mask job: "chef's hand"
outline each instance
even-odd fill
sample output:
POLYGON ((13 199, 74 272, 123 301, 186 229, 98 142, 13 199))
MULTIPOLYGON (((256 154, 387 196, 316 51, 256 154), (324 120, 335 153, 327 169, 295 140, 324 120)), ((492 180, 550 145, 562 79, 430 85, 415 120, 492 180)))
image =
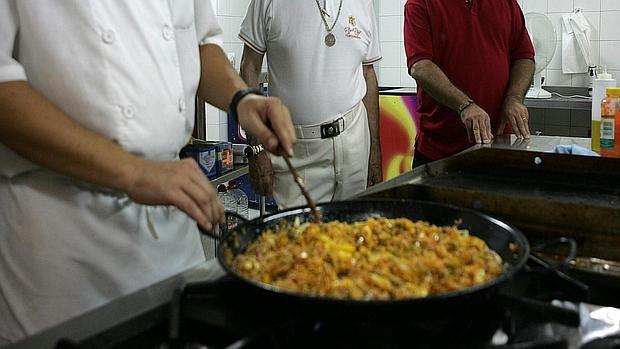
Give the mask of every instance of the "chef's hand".
POLYGON ((381 151, 379 146, 372 145, 370 150, 370 154, 368 168, 368 172, 367 187, 370 187, 374 185, 382 182, 382 166, 381 151))
POLYGON ((135 202, 148 205, 173 205, 187 214, 192 218, 204 229, 211 231, 216 224, 224 222, 224 208, 218 199, 216 191, 193 159, 185 159, 178 161, 153 161, 138 159, 133 169, 132 173, 127 185, 127 194, 135 202))
POLYGON ((293 146, 296 142, 296 138, 288 108, 277 98, 250 94, 243 98, 239 103, 237 107, 238 116, 240 125, 248 132, 257 137, 260 143, 269 151, 273 153, 278 153, 279 146, 284 149, 285 153, 292 157, 293 155, 293 146))
POLYGON ((484 110, 474 103, 469 106, 462 111, 460 116, 463 123, 466 125, 470 142, 474 141, 478 144, 484 143, 485 144, 491 143, 493 137, 491 128, 490 117, 484 110))
POLYGON ((531 135, 528 122, 529 118, 529 114, 526 106, 523 104, 521 99, 517 96, 507 96, 502 104, 501 113, 501 122, 496 135, 502 135, 507 124, 511 125, 513 131, 517 137, 530 138, 531 135))
POLYGON ((267 153, 263 151, 249 158, 249 169, 250 183, 255 192, 260 195, 270 198, 273 196, 273 172, 271 159, 267 153))

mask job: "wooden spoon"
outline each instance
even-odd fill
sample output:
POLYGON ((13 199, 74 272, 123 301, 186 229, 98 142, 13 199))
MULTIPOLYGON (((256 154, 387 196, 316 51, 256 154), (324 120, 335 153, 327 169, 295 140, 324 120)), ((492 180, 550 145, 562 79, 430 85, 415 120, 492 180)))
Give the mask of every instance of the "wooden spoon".
POLYGON ((303 181, 294 168, 291 163, 289 159, 286 155, 282 155, 290 171, 293 176, 295 181, 300 189, 306 200, 309 207, 310 207, 311 211, 314 216, 314 223, 320 223, 321 219, 320 213, 319 213, 314 202, 307 191, 303 182, 303 181))

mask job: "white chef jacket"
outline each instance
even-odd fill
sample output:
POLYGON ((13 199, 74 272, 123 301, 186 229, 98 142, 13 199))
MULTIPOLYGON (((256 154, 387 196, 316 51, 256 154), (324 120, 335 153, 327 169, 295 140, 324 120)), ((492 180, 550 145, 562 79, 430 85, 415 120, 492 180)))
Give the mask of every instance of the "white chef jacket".
POLYGON ((257 53, 266 54, 269 74, 269 93, 282 99, 289 108, 294 125, 309 125, 326 122, 335 116, 352 109, 360 103, 366 94, 366 84, 363 74, 363 65, 372 65, 381 59, 380 46, 375 15, 372 0, 343 0, 340 15, 334 25, 340 4, 340 0, 326 0, 326 7, 329 15, 326 19, 336 39, 334 47, 327 47, 324 42, 328 33, 322 20, 316 2, 312 0, 297 1, 285 0, 251 0, 238 37, 257 53))
MULTIPOLYGON (((209 0, 130 1, 2 0, 0 4, 0 82, 25 80, 78 123, 116 142, 128 151, 148 159, 169 160, 177 158, 179 149, 187 142, 193 129, 195 96, 200 73, 199 44, 221 44, 221 33, 209 0)), ((34 333, 117 297, 158 281, 195 265, 205 259, 194 223, 177 209, 165 207, 148 207, 134 203, 122 194, 80 182, 38 167, 0 143, 0 343, 34 333)))

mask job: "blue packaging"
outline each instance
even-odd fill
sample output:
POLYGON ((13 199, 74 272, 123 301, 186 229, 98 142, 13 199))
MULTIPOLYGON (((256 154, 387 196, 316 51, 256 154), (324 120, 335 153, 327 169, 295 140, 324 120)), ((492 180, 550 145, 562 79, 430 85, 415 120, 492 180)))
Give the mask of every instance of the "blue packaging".
POLYGON ((201 144, 199 145, 188 145, 183 148, 180 153, 181 158, 191 157, 196 161, 203 172, 209 179, 215 178, 219 175, 218 172, 216 162, 217 164, 217 148, 215 145, 207 144, 201 144))
POLYGON ((234 157, 232 143, 223 141, 221 142, 214 142, 213 144, 216 146, 217 152, 216 164, 218 175, 222 175, 233 170, 234 168, 234 157))

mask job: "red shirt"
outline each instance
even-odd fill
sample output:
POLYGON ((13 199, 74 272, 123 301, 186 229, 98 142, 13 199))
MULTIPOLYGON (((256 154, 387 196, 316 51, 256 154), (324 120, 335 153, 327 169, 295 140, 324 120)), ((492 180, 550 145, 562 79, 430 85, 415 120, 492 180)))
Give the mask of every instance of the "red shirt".
MULTIPOLYGON (((521 59, 534 59, 534 51, 526 29, 523 15, 516 0, 473 0, 473 4, 468 4, 463 0, 408 0, 405 6, 404 40, 409 70, 414 63, 426 59, 431 60, 443 71, 454 85, 470 97, 490 116, 493 134, 498 129, 500 120, 499 113, 508 84, 511 62, 521 59)), ((418 86, 418 96, 420 119, 420 127, 416 139, 416 149, 426 157, 436 160, 455 154, 473 145, 468 139, 466 127, 456 112, 440 104, 418 86)))

